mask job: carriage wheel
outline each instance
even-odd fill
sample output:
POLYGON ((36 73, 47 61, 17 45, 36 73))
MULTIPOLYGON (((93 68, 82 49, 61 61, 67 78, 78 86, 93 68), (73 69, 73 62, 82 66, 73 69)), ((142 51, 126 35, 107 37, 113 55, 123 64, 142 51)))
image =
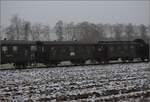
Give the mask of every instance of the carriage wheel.
POLYGON ((141 60, 142 61, 144 62, 145 60, 146 59, 142 57, 141 60))
POLYGON ((22 63, 16 63, 14 64, 15 68, 26 68, 28 66, 26 64, 22 63))
POLYGON ((85 64, 85 60, 80 59, 78 60, 71 60, 71 63, 76 65, 80 64, 79 65, 85 64))
POLYGON ((52 65, 49 63, 45 63, 46 66, 49 67, 52 65))
POLYGON ((131 58, 127 60, 130 62, 133 62, 133 58, 131 58))
POLYGON ((121 58, 122 62, 126 62, 127 61, 126 58, 121 58))

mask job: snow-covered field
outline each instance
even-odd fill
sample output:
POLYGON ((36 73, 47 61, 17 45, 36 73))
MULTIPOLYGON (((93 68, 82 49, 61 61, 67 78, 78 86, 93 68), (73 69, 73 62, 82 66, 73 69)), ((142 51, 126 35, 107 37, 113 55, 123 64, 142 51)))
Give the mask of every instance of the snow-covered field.
POLYGON ((11 70, 4 70, 0 71, 0 102, 11 101, 19 102, 32 100, 38 102, 62 101, 83 102, 99 101, 122 102, 150 102, 150 63, 137 63, 135 64, 123 64, 103 65, 89 66, 65 68, 66 67, 56 68, 49 68, 33 69, 11 70))

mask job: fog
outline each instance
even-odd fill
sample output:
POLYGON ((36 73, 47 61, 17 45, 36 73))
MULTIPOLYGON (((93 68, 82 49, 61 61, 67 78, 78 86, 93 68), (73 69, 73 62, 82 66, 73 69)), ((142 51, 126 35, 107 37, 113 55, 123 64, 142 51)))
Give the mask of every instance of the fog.
POLYGON ((54 26, 58 20, 61 20, 66 23, 71 22, 79 23, 80 22, 86 21, 94 23, 108 23, 112 24, 119 23, 123 23, 128 24, 128 23, 149 25, 150 23, 150 1, 7 1, 1 0, 1 16, 0 14, 1 21, 1 25, 5 27, 9 25, 10 24, 10 20, 13 15, 18 14, 19 17, 34 23, 38 22, 39 23, 45 24, 50 26, 54 26))

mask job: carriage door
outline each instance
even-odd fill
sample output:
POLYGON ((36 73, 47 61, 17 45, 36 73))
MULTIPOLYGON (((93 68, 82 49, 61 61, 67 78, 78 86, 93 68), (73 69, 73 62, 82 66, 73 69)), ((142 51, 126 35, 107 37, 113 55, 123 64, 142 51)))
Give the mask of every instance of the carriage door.
POLYGON ((36 55, 37 59, 37 63, 38 61, 39 63, 43 61, 43 53, 44 47, 42 42, 38 41, 37 41, 36 45, 37 43, 37 51, 36 55))
POLYGON ((96 56, 100 61, 101 59, 101 61, 106 59, 107 55, 106 56, 107 51, 106 47, 103 45, 98 45, 97 47, 97 51, 96 56))

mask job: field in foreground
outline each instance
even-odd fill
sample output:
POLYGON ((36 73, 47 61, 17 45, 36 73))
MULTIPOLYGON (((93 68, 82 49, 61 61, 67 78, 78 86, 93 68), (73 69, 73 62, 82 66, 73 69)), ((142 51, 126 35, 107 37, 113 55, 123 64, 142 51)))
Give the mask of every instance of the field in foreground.
POLYGON ((123 64, 105 65, 89 66, 65 68, 66 67, 56 68, 50 68, 34 69, 12 70, 7 70, 0 71, 0 101, 15 101, 20 102, 25 101, 27 102, 32 100, 37 102, 62 101, 69 101, 88 102, 95 101, 99 102, 103 101, 103 102, 107 101, 114 102, 150 102, 150 63, 138 63, 134 64, 123 64))

